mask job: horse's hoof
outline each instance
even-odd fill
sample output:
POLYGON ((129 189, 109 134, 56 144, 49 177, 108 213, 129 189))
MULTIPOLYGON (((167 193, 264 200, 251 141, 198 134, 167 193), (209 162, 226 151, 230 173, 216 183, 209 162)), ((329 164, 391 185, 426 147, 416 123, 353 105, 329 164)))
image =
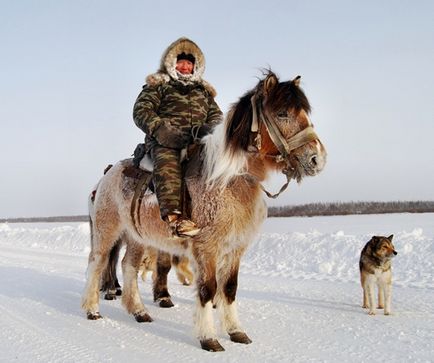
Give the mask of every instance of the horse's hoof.
POLYGON ((121 296, 122 294, 122 289, 121 288, 117 288, 116 291, 116 296, 121 296))
POLYGON ((152 322, 153 320, 149 314, 145 312, 139 312, 141 313, 137 313, 133 314, 134 317, 136 321, 140 323, 145 322, 152 322))
POLYGON ((101 314, 98 312, 87 312, 87 319, 90 320, 97 320, 102 318, 101 314))
POLYGON ((104 299, 107 300, 116 300, 116 294, 111 293, 107 293, 104 295, 104 299))
POLYGON ((248 344, 252 343, 252 340, 243 332, 237 332, 229 334, 230 338, 230 340, 237 343, 248 344))
POLYGON ((201 340, 200 342, 202 349, 212 352, 225 351, 225 350, 218 341, 219 340, 215 339, 210 338, 210 339, 201 340))
POLYGON ((166 298, 161 298, 157 300, 159 307, 164 308, 170 308, 174 306, 174 305, 170 298, 168 297, 164 297, 166 298))

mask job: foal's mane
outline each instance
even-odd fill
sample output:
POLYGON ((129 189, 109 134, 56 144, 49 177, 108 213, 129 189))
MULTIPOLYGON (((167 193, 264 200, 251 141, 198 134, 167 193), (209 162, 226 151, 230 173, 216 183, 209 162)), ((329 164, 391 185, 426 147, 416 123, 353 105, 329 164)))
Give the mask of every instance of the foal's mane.
POLYGON ((247 157, 247 152, 250 141, 253 112, 251 100, 252 96, 255 95, 263 100, 263 107, 274 113, 284 110, 292 109, 296 112, 303 110, 307 113, 310 113, 311 108, 308 100, 302 89, 298 85, 298 77, 294 80, 284 82, 280 82, 277 76, 270 69, 264 73, 265 77, 259 82, 255 88, 247 92, 235 103, 231 107, 225 118, 225 121, 215 129, 214 133, 205 140, 205 165, 204 172, 207 184, 212 185, 219 184, 220 187, 225 187, 232 177, 246 172, 247 157))

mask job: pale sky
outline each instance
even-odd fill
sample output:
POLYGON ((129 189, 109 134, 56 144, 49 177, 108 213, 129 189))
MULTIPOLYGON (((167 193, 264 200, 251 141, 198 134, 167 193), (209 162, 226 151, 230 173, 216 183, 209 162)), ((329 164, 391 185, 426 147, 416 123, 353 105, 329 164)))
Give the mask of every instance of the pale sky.
MULTIPOLYGON (((285 81, 301 74, 303 88, 312 105, 311 117, 317 132, 328 151, 328 163, 321 175, 304 180, 300 185, 293 184, 278 200, 268 200, 268 205, 283 205, 338 201, 434 200, 434 2, 413 0, 317 1, 227 0, 211 1, 137 1, 91 0, 11 1, 1 0, 0 23, 0 159, 1 171, 0 194, 0 218, 87 214, 87 195, 99 179, 107 164, 129 157, 144 135, 133 123, 132 107, 147 75, 157 70, 162 53, 171 42, 185 35, 198 44, 205 54, 207 65, 204 77, 218 90, 217 102, 224 111, 256 83, 262 68, 270 67, 285 81)), ((276 176, 266 185, 276 192, 284 179, 276 176)))

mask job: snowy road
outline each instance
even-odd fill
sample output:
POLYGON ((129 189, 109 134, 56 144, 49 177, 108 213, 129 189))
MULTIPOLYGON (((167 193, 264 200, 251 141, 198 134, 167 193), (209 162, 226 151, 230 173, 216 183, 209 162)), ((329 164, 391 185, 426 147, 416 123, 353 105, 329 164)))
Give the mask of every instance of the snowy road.
POLYGON ((87 260, 88 230, 84 224, 52 225, 0 225, 0 362, 160 362, 366 362, 428 362, 434 359, 434 214, 370 216, 269 219, 257 241, 250 248, 241 267, 238 297, 240 318, 253 341, 252 345, 237 345, 221 334, 220 341, 227 351, 220 353, 203 352, 192 334, 192 311, 194 299, 194 288, 180 285, 174 274, 170 275, 170 289, 176 307, 162 310, 153 304, 149 281, 140 284, 143 299, 154 319, 153 323, 139 324, 121 308, 120 301, 102 301, 101 309, 104 319, 97 321, 87 321, 79 306, 87 260), (361 290, 358 281, 357 261, 360 249, 374 231, 384 232, 380 227, 386 225, 395 232, 395 245, 399 253, 394 262, 393 316, 384 316, 380 311, 372 318, 361 307, 361 290))

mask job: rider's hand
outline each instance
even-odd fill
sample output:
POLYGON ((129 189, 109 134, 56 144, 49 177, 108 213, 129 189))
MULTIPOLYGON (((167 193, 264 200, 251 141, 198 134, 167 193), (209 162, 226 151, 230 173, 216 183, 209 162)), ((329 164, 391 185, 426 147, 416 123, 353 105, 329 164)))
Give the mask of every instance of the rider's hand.
POLYGON ((169 120, 164 120, 160 126, 154 131, 153 136, 160 145, 169 148, 177 149, 181 149, 187 146, 190 142, 191 136, 183 132, 178 128, 170 124, 169 120))

